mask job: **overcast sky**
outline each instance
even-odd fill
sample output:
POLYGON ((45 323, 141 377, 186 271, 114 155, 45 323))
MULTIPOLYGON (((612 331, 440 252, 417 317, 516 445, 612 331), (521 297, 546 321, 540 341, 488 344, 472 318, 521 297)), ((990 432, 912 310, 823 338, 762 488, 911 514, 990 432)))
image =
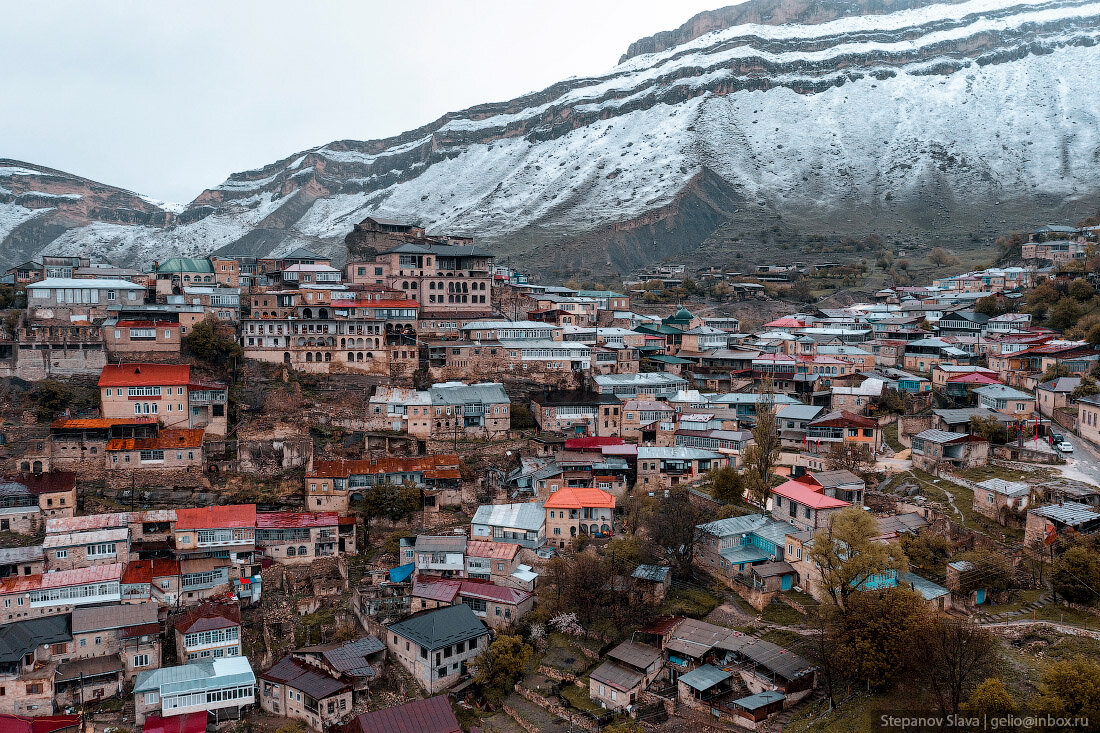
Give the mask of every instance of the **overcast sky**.
POLYGON ((597 74, 609 70, 633 40, 680 25, 697 12, 731 3, 720 0, 490 0, 224 1, 189 0, 125 2, 0 0, 0 43, 7 71, 0 75, 0 156, 48 166, 168 201, 185 203, 234 172, 252 169, 331 140, 384 138, 427 123, 444 113, 480 103, 506 100, 570 76, 597 74))

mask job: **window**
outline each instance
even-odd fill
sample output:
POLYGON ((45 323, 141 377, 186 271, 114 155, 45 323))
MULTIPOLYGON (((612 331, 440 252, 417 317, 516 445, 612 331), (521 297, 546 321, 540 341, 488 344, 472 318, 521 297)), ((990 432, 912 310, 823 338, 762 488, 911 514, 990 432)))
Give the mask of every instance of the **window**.
POLYGON ((158 693, 155 691, 151 692, 146 692, 144 698, 144 703, 147 705, 152 705, 156 703, 158 698, 158 693))
POLYGON ((149 654, 139 654, 134 656, 133 665, 135 667, 143 667, 149 665, 149 654))
POLYGON ((55 559, 66 559, 68 556, 68 552, 67 548, 62 550, 55 550, 55 559))

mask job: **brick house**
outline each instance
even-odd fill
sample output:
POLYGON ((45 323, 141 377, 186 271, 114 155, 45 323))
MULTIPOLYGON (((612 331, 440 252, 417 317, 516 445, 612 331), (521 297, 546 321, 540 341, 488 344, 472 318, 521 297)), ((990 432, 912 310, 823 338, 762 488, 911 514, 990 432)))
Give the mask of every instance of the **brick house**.
POLYGON ((315 731, 326 731, 338 723, 352 708, 353 687, 351 683, 335 676, 326 671, 287 656, 259 676, 260 706, 268 713, 301 721, 315 731))
POLYGON ((237 605, 222 603, 206 603, 190 608, 175 622, 173 628, 178 659, 188 663, 226 657, 240 656, 242 654, 240 613, 237 605))
POLYGON ((770 513, 773 518, 789 523, 801 530, 815 531, 829 526, 832 516, 846 508, 852 506, 849 502, 826 495, 822 486, 816 482, 792 479, 771 490, 771 504, 770 513))

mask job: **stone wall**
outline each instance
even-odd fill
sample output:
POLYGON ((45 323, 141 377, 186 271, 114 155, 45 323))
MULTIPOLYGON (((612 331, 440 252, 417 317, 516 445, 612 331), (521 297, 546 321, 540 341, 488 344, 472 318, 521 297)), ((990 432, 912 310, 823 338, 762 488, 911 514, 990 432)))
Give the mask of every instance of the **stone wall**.
POLYGON ((905 415, 898 418, 898 440, 905 448, 911 448, 911 438, 912 436, 932 427, 934 418, 932 415, 905 415))

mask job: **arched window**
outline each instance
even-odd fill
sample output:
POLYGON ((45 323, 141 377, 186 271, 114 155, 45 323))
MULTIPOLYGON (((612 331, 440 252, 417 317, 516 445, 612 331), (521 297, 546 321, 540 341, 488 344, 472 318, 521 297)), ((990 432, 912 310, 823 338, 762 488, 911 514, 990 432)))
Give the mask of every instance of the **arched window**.
POLYGON ((291 359, 291 356, 289 352, 284 352, 283 357, 284 364, 285 363, 290 363, 291 359))
POLYGON ((299 556, 303 556, 307 555, 307 550, 306 546, 299 546, 298 549, 298 554, 299 556))
POLYGON ((345 348, 346 346, 346 342, 344 338, 341 338, 340 341, 340 346, 341 348, 345 348))
POLYGON ((313 313, 311 308, 305 308, 303 311, 303 317, 306 318, 311 318, 313 317, 313 313))
POLYGON ((288 557, 292 557, 296 556, 296 548, 293 546, 289 546, 287 549, 287 555, 288 557))
POLYGON ((306 352, 306 360, 307 362, 311 362, 313 361, 313 357, 312 352, 306 352))
POLYGON ((328 317, 328 313, 327 309, 323 308, 321 308, 318 312, 318 318, 323 319, 327 319, 328 317))
POLYGON ((572 537, 576 537, 577 535, 577 527, 575 526, 571 526, 570 529, 570 536, 572 537))
POLYGON ((23 461, 20 465, 20 470, 25 473, 30 471, 31 465, 29 461, 23 461))
POLYGON ((352 352, 348 352, 347 355, 347 361, 350 362, 354 361, 354 353, 352 352))
POLYGON ((321 362, 322 360, 322 356, 321 352, 316 352, 315 357, 315 361, 317 362, 321 362))
POLYGON ((604 524, 605 525, 601 525, 600 530, 601 535, 605 535, 605 536, 610 534, 610 528, 608 525, 604 524))
POLYGON ((32 472, 36 474, 42 473, 43 465, 41 461, 37 460, 33 462, 32 472))
POLYGON ((362 363, 363 359, 363 353, 358 351, 357 356, 357 361, 362 363))
POLYGON ((331 362, 331 352, 325 352, 325 362, 331 362))

